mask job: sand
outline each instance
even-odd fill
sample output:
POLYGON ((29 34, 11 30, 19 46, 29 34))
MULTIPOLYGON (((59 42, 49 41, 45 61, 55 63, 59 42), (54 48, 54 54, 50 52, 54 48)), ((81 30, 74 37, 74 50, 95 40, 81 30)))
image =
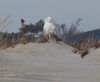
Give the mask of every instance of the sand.
POLYGON ((82 59, 79 54, 73 54, 72 50, 73 48, 61 42, 58 43, 52 42, 48 43, 31 43, 24 45, 18 45, 14 48, 9 48, 5 50, 1 50, 0 53, 0 82, 100 82, 100 49, 93 50, 93 48, 90 53, 82 59))

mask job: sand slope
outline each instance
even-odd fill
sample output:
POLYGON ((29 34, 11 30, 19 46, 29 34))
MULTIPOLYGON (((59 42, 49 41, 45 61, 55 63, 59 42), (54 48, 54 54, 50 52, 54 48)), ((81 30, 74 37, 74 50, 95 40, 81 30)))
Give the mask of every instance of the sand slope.
POLYGON ((30 43, 23 46, 24 45, 17 45, 16 48, 11 48, 4 50, 0 51, 0 82, 100 82, 100 54, 99 56, 100 49, 94 50, 92 51, 91 49, 91 53, 87 55, 84 59, 81 59, 79 55, 77 54, 73 54, 72 51, 73 48, 65 44, 60 42, 58 43, 50 42, 52 43, 45 43, 41 44, 35 43, 30 43))

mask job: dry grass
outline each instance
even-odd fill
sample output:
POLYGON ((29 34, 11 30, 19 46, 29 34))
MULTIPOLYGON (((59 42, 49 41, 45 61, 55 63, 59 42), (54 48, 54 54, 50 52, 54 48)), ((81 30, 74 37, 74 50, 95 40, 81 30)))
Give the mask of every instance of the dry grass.
POLYGON ((88 54, 90 49, 93 48, 95 43, 94 38, 92 33, 89 33, 88 39, 87 40, 83 40, 82 37, 79 41, 79 42, 74 45, 74 49, 73 52, 76 53, 81 54, 81 56, 82 58, 88 54))
POLYGON ((96 48, 100 48, 100 40, 99 40, 95 43, 94 47, 96 48))
POLYGON ((35 35, 27 35, 22 33, 16 34, 18 35, 14 34, 10 35, 12 37, 8 37, 8 34, 6 33, 4 33, 1 38, 0 41, 0 49, 5 49, 10 47, 14 47, 13 48, 18 44, 23 44, 24 45, 31 42, 42 43, 50 41, 45 37, 43 36, 37 38, 35 37, 33 36, 35 35))

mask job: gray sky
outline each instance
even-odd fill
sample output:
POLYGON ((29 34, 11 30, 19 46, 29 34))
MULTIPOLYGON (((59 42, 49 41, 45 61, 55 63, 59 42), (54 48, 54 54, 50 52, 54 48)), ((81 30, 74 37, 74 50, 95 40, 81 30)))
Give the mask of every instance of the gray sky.
POLYGON ((97 28, 100 28, 100 8, 99 10, 100 6, 100 0, 0 0, 0 16, 6 17, 7 15, 11 13, 12 15, 9 20, 12 20, 13 22, 13 24, 9 26, 11 27, 10 31, 15 31, 15 30, 17 31, 20 26, 20 18, 23 18, 29 22, 34 23, 41 19, 45 19, 45 17, 50 16, 52 16, 57 22, 61 24, 61 23, 65 23, 68 28, 70 26, 72 22, 76 21, 78 18, 82 18, 84 20, 81 23, 81 27, 80 25, 79 29, 84 30, 89 30, 97 28))

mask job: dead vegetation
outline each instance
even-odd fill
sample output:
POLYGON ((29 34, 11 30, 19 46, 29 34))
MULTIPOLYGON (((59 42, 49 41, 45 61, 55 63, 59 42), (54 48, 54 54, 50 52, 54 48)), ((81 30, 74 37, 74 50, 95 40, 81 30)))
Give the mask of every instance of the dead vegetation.
POLYGON ((100 40, 98 40, 95 44, 95 46, 94 44, 95 49, 100 48, 100 40))
POLYGON ((88 54, 90 49, 94 47, 95 43, 95 40, 92 33, 89 33, 89 35, 87 39, 83 39, 81 38, 74 46, 74 48, 73 52, 76 53, 81 54, 81 56, 83 59, 85 55, 86 56, 88 54))
MULTIPOLYGON (((25 24, 25 23, 24 19, 21 19, 21 28, 19 30, 21 31, 17 33, 8 33, 7 31, 9 30, 8 25, 12 23, 7 21, 10 16, 9 14, 7 17, 3 19, 0 23, 0 49, 5 49, 10 47, 14 48, 16 45, 17 44, 24 44, 25 46, 26 43, 33 42, 40 42, 38 43, 46 41, 46 38, 45 40, 43 34, 38 34, 33 32, 33 29, 32 29, 34 25, 30 24, 29 25, 25 24), (29 30, 32 31, 30 34, 28 34, 29 30)), ((42 27, 43 25, 42 19, 40 22, 39 20, 39 24, 37 23, 36 22, 36 26, 39 26, 40 23, 42 27)), ((39 30, 41 30, 40 28, 39 30)))

